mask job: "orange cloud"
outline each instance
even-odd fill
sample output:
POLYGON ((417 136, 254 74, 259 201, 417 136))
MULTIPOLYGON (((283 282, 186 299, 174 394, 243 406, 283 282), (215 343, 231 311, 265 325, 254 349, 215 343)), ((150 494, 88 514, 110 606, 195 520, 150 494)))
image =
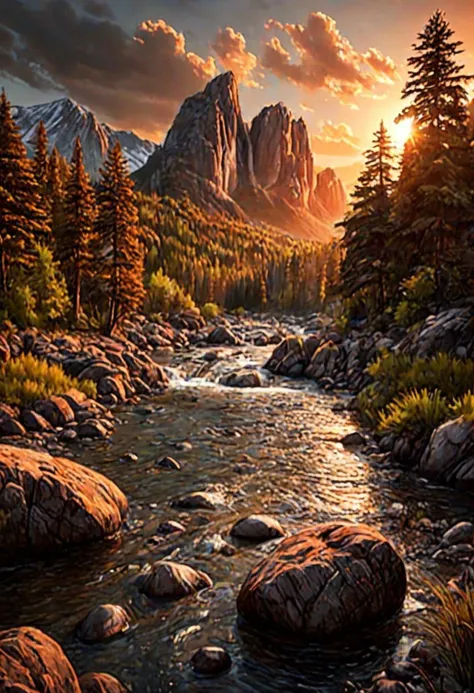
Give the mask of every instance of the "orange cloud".
POLYGON ((314 113, 314 109, 307 105, 303 103, 300 103, 300 107, 303 111, 307 112, 314 113))
POLYGON ((258 62, 257 57, 252 53, 247 50, 246 40, 242 33, 235 31, 231 26, 224 29, 219 29, 215 40, 211 45, 218 58, 220 64, 227 70, 231 70, 235 75, 238 81, 249 87, 256 88, 263 88, 256 80, 252 78, 252 73, 256 69, 258 62))
POLYGON ((312 143, 314 154, 341 156, 350 156, 360 153, 360 140, 353 132, 350 126, 344 123, 334 124, 329 120, 321 125, 320 132, 312 137, 312 143))
POLYGON ((377 87, 382 84, 392 84, 398 77, 394 61, 389 57, 384 55, 377 49, 371 48, 364 54, 357 52, 347 38, 343 36, 337 28, 335 20, 320 12, 309 14, 307 25, 295 24, 284 24, 272 19, 267 22, 266 29, 270 31, 280 31, 289 37, 292 48, 296 51, 297 61, 293 61, 291 53, 285 48, 278 37, 273 36, 265 45, 262 61, 262 66, 280 78, 311 91, 326 89, 343 103, 352 104, 356 96, 373 94, 377 87))

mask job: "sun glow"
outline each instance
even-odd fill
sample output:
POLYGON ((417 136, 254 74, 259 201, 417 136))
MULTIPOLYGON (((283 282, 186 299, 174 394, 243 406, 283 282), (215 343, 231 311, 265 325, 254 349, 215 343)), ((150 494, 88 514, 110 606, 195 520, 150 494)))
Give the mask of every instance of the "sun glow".
POLYGON ((405 143, 409 140, 413 133, 413 118, 408 118, 396 123, 394 122, 391 129, 392 131, 392 139, 395 147, 400 150, 403 150, 405 143))

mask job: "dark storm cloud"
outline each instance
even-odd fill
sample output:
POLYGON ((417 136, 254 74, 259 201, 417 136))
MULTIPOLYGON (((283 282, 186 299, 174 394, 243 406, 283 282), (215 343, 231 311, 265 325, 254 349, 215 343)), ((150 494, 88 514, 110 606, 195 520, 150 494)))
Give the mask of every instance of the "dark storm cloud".
POLYGON ((114 19, 114 13, 111 7, 105 2, 98 0, 83 0, 83 7, 85 11, 89 14, 98 18, 114 19))
POLYGON ((167 127, 180 104, 185 97, 201 88, 216 71, 214 60, 209 57, 204 59, 186 50, 185 37, 164 21, 142 23, 137 29, 134 37, 130 36, 112 19, 77 11, 68 0, 49 0, 38 9, 27 5, 20 0, 0 0, 0 29, 6 40, 0 42, 0 72, 35 87, 55 86, 96 111, 104 118, 121 127, 133 127, 151 134, 167 127))

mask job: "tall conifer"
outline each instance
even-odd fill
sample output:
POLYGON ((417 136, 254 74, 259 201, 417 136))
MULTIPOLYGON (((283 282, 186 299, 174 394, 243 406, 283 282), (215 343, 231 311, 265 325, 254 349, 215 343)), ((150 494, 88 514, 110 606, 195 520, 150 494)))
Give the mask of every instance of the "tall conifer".
POLYGON ((0 99, 0 290, 6 293, 10 286, 11 278, 11 269, 16 266, 30 266, 34 257, 34 245, 48 230, 47 219, 42 208, 38 185, 19 132, 11 114, 11 106, 3 90, 0 99))
POLYGON ((360 176, 353 195, 352 210, 341 225, 345 228, 345 234, 342 241, 345 253, 341 274, 343 295, 350 297, 361 291, 369 294, 371 307, 383 311, 386 303, 387 285, 387 277, 389 258, 388 244, 390 240, 391 228, 389 220, 391 209, 391 198, 394 182, 394 157, 393 146, 383 121, 374 136, 373 147, 365 153, 365 168, 360 176))
POLYGON ((92 264, 92 241, 96 216, 96 206, 95 193, 91 185, 90 178, 84 167, 82 145, 77 137, 70 169, 70 175, 66 187, 61 227, 57 240, 58 255, 72 292, 74 317, 77 322, 81 311, 81 290, 83 278, 90 272, 92 264))
POLYGON ((106 283, 109 300, 109 307, 106 333, 111 334, 114 328, 121 319, 136 310, 142 305, 144 296, 143 277, 143 255, 139 241, 138 214, 132 182, 128 174, 128 169, 119 142, 109 151, 101 173, 100 190, 98 199, 99 209, 97 228, 101 272, 106 283))

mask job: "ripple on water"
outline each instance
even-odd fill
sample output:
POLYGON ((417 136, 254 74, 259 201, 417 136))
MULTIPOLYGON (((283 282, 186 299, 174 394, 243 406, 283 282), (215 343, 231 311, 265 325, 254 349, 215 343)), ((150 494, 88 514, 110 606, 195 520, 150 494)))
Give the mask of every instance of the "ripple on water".
MULTIPOLYGON (((430 488, 411 476, 370 463, 362 454, 344 449, 338 441, 355 426, 347 413, 333 410, 342 397, 322 394, 311 384, 276 380, 269 387, 256 390, 230 390, 215 384, 222 367, 220 363, 212 380, 186 380, 186 374, 196 369, 197 355, 178 364, 171 391, 156 400, 118 413, 124 422, 108 445, 100 444, 77 453, 77 460, 111 477, 129 497, 131 513, 122 541, 94 546, 1 573, 0 626, 36 625, 62 642, 78 671, 107 671, 123 679, 138 693, 165 691, 233 691, 270 693, 306 690, 335 693, 344 679, 366 682, 400 644, 407 627, 406 617, 352 641, 325 650, 312 645, 301 646, 257 633, 238 622, 234 603, 239 587, 250 568, 275 545, 270 543, 254 547, 237 546, 233 555, 212 552, 219 535, 232 544, 229 532, 238 517, 258 512, 275 514, 289 533, 316 522, 339 519, 370 522, 386 533, 407 558, 411 587, 418 589, 429 562, 413 551, 411 531, 388 516, 384 509, 399 500, 412 512, 422 512, 434 521, 445 516, 460 520, 472 512, 467 502, 449 490, 430 488), (214 588, 179 602, 152 603, 138 593, 135 583, 138 572, 153 561, 168 556, 212 575, 214 588), (86 646, 74 639, 74 626, 95 606, 102 603, 122 604, 133 615, 133 628, 123 636, 104 645, 86 646), (211 682, 197 678, 188 663, 195 649, 206 644, 224 645, 231 654, 235 665, 229 673, 211 682), (170 506, 173 500, 198 490, 218 491, 224 505, 217 510, 184 511, 170 506), (170 536, 162 543, 150 543, 160 522, 173 518, 186 526, 184 534, 170 536), (155 462, 166 454, 180 460, 181 471, 157 469, 155 462), (120 461, 128 451, 139 455, 136 462, 120 461)), ((245 350, 231 366, 262 363, 262 350, 245 350)), ((408 608, 420 606, 409 599, 408 608)))

